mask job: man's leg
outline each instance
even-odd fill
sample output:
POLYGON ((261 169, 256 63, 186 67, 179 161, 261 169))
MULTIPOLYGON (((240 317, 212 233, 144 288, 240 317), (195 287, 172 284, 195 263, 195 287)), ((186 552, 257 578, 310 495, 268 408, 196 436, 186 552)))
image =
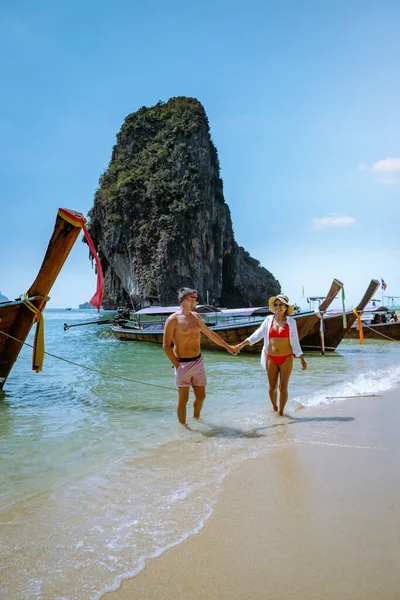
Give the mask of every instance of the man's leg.
POLYGON ((289 380, 293 367, 293 357, 290 355, 280 367, 280 388, 279 411, 279 415, 283 416, 283 412, 288 399, 288 388, 289 380))
POLYGON ((197 419, 199 419, 204 400, 206 396, 206 390, 205 386, 193 386, 193 390, 195 395, 195 399, 193 404, 194 410, 193 417, 197 419))
POLYGON ((184 387, 178 387, 178 398, 177 413, 178 419, 180 424, 186 424, 186 406, 188 401, 189 395, 189 386, 184 387))
POLYGON ((269 395, 274 411, 278 411, 277 402, 277 390, 279 371, 279 367, 272 360, 267 357, 267 365, 266 365, 269 384, 269 395))

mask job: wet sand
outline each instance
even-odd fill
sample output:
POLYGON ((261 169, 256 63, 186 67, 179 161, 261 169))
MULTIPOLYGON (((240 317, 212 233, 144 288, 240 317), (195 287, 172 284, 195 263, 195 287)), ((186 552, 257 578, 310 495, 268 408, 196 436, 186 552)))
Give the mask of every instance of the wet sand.
POLYGON ((120 589, 102 596, 106 600, 210 600, 322 600, 400 600, 400 388, 378 397, 352 399, 324 407, 295 412, 294 419, 284 417, 279 425, 289 444, 270 451, 263 456, 245 462, 225 480, 220 499, 212 515, 201 532, 157 558, 149 559, 144 570, 134 578, 124 581, 120 589), (317 437, 311 430, 320 425, 317 437))

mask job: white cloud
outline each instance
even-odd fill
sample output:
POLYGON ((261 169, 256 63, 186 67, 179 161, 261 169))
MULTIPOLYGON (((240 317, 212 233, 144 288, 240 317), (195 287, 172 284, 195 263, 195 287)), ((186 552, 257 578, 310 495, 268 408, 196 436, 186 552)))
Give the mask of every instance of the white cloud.
POLYGON ((400 158, 388 157, 388 158, 380 160, 374 163, 370 166, 363 164, 359 164, 357 168, 359 172, 364 171, 369 171, 373 173, 376 179, 379 183, 386 184, 400 184, 400 158))
POLYGON ((351 226, 356 223, 356 219, 346 215, 334 214, 329 216, 313 218, 312 221, 312 229, 315 231, 321 231, 328 228, 343 228, 351 226))
POLYGON ((396 174, 400 174, 400 158, 393 158, 389 157, 389 158, 382 160, 378 161, 372 165, 372 171, 375 172, 389 174, 387 173, 396 174))

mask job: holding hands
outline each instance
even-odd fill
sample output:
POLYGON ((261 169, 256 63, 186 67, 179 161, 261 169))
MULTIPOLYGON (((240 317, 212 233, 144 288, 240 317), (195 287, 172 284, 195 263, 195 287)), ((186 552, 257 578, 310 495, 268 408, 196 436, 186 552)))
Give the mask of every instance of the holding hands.
POLYGON ((247 345, 249 345, 248 341, 247 340, 234 346, 231 346, 232 350, 233 348, 235 352, 235 355, 239 354, 242 349, 247 345))
POLYGON ((244 346, 248 345, 248 342, 246 341, 243 342, 236 345, 228 345, 226 349, 227 349, 228 352, 234 356, 238 355, 244 346))

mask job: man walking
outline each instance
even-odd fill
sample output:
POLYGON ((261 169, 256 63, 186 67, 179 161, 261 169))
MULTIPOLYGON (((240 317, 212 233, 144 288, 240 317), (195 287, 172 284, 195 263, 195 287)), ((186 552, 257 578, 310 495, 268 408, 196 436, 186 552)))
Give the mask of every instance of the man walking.
POLYGON ((178 295, 180 309, 168 318, 165 325, 163 341, 163 348, 174 367, 176 382, 178 389, 178 399, 177 414, 180 424, 186 424, 186 407, 189 397, 189 389, 192 385, 195 397, 193 417, 198 419, 206 396, 206 376, 204 368, 204 360, 201 354, 201 332, 218 345, 223 347, 233 355, 237 355, 237 350, 229 345, 213 331, 208 328, 202 319, 194 310, 198 301, 198 295, 196 290, 189 288, 180 288, 178 295))

